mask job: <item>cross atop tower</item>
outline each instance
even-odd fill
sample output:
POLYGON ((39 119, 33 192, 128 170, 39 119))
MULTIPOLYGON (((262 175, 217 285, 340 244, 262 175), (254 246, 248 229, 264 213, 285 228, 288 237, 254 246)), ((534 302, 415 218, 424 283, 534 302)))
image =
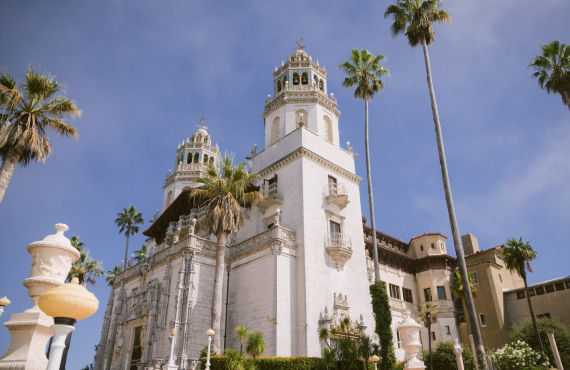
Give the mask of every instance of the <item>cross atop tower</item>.
POLYGON ((302 42, 304 38, 302 36, 298 38, 296 42, 297 48, 299 50, 305 49, 307 47, 304 45, 302 45, 302 42))
POLYGON ((205 125, 205 118, 203 115, 200 120, 200 124, 195 126, 206 130, 209 128, 205 125))

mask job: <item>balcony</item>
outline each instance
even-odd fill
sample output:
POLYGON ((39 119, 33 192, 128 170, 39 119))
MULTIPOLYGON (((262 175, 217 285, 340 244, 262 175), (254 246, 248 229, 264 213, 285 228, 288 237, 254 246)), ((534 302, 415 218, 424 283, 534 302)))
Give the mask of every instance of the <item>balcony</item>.
POLYGON ((351 258, 353 252, 351 245, 351 241, 349 237, 344 235, 341 233, 331 233, 327 235, 326 246, 326 252, 330 257, 333 264, 338 271, 342 271, 346 262, 351 258))
POLYGON ((258 207, 264 212, 270 207, 274 205, 278 205, 282 204, 283 200, 282 194, 279 190, 277 181, 270 183, 266 182, 261 186, 260 190, 262 195, 264 199, 257 203, 258 207))
POLYGON ((325 199, 328 204, 333 204, 337 206, 341 209, 345 208, 349 202, 348 197, 347 191, 346 187, 342 184, 334 183, 328 183, 325 189, 325 199))

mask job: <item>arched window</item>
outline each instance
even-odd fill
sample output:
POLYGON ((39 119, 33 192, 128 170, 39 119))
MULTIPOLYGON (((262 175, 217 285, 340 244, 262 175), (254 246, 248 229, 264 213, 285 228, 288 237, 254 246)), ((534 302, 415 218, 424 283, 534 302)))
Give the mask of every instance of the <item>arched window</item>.
POLYGON ((166 201, 167 206, 171 203, 172 199, 172 191, 169 191, 168 195, 167 196, 167 203, 166 201))
POLYGON ((212 157, 210 157, 209 161, 210 162, 208 163, 213 165, 214 163, 214 158, 212 157))
POLYGON ((187 164, 191 164, 192 162, 192 153, 188 153, 187 156, 187 161, 186 159, 187 164))
POLYGON ((324 117, 323 115, 324 127, 325 132, 324 132, 326 140, 330 142, 334 141, 333 140, 333 132, 331 119, 326 115, 324 117))
POLYGON ((307 85, 308 83, 308 74, 307 72, 303 72, 302 75, 301 80, 301 84, 303 85, 307 85))
POLYGON ((480 314, 480 318, 481 326, 486 326, 486 318, 484 314, 480 314))
POLYGON ((297 111, 296 111, 295 115, 296 123, 296 127, 307 126, 307 122, 308 116, 307 111, 306 111, 302 109, 297 111))
POLYGON ((283 78, 283 88, 285 88, 286 84, 287 80, 288 82, 288 77, 286 74, 283 78))
POLYGON ((294 74, 293 72, 293 85, 299 85, 299 75, 296 71, 294 74))
POLYGON ((320 80, 319 81, 319 89, 322 91, 324 91, 324 83, 322 79, 320 80))
POLYGON ((208 144, 208 137, 206 136, 204 136, 203 141, 204 144, 208 144))
POLYGON ((271 144, 269 145, 272 145, 278 141, 279 139, 280 130, 279 123, 279 117, 275 117, 275 118, 272 123, 271 130, 271 144))
POLYGON ((206 165, 208 162, 208 155, 205 154, 203 160, 203 161, 206 165))
POLYGON ((318 75, 313 75, 314 77, 314 84, 318 86, 319 80, 317 76, 318 75))
POLYGON ((193 163, 197 164, 198 162, 199 164, 199 153, 194 153, 194 158, 193 163))
POLYGON ((281 81, 278 81, 277 84, 277 92, 280 92, 282 88, 281 81))

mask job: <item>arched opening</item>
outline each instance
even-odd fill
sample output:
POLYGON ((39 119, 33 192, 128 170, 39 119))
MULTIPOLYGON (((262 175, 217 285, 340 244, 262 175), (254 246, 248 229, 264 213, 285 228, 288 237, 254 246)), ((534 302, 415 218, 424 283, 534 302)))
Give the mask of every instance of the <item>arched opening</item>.
POLYGON ((213 164, 212 165, 214 164, 214 159, 215 158, 211 157, 209 159, 209 164, 213 164))
POLYGON ((333 141, 333 132, 331 119, 326 115, 324 116, 323 116, 325 135, 326 140, 332 143, 333 141))
POLYGON ((322 79, 320 80, 319 81, 319 89, 322 91, 324 91, 324 83, 322 79))
POLYGON ((188 153, 187 156, 186 164, 187 162, 187 164, 191 164, 192 162, 192 153, 188 153))
POLYGON ((168 206, 171 203, 172 199, 172 191, 169 191, 167 197, 166 205, 168 206))
POLYGON ((295 115, 296 123, 296 127, 307 126, 308 115, 306 111, 302 109, 297 111, 296 111, 295 115))
POLYGON ((484 314, 480 314, 480 318, 481 326, 486 326, 486 318, 484 314))
POLYGON ((206 165, 208 162, 208 155, 205 154, 203 160, 203 161, 206 165))
POLYGON ((281 81, 278 81, 277 84, 277 92, 280 92, 282 88, 281 81))
POLYGON ((294 74, 293 72, 293 85, 299 85, 299 75, 296 71, 294 74))
POLYGON ((275 117, 272 123, 271 130, 271 144, 269 145, 272 145, 278 141, 279 139, 279 135, 280 131, 279 122, 280 121, 279 117, 275 117))
POLYGON ((285 88, 286 84, 286 83, 288 80, 288 76, 286 75, 284 76, 282 82, 283 80, 283 88, 285 88))
POLYGON ((197 164, 198 162, 199 164, 199 153, 194 153, 194 158, 193 163, 197 164))
POLYGON ((206 136, 204 136, 203 141, 204 144, 208 144, 208 137, 206 136))
POLYGON ((308 85, 308 74, 307 72, 303 72, 301 78, 301 84, 304 85, 308 85))

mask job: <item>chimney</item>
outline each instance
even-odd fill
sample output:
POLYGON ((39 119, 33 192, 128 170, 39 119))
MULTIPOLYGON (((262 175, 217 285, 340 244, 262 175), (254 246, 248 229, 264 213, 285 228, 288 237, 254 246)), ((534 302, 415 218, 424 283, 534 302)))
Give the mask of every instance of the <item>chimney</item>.
POLYGON ((465 234, 461 237, 464 251, 466 255, 470 255, 480 251, 480 250, 476 236, 470 233, 466 233, 468 234, 465 234))

